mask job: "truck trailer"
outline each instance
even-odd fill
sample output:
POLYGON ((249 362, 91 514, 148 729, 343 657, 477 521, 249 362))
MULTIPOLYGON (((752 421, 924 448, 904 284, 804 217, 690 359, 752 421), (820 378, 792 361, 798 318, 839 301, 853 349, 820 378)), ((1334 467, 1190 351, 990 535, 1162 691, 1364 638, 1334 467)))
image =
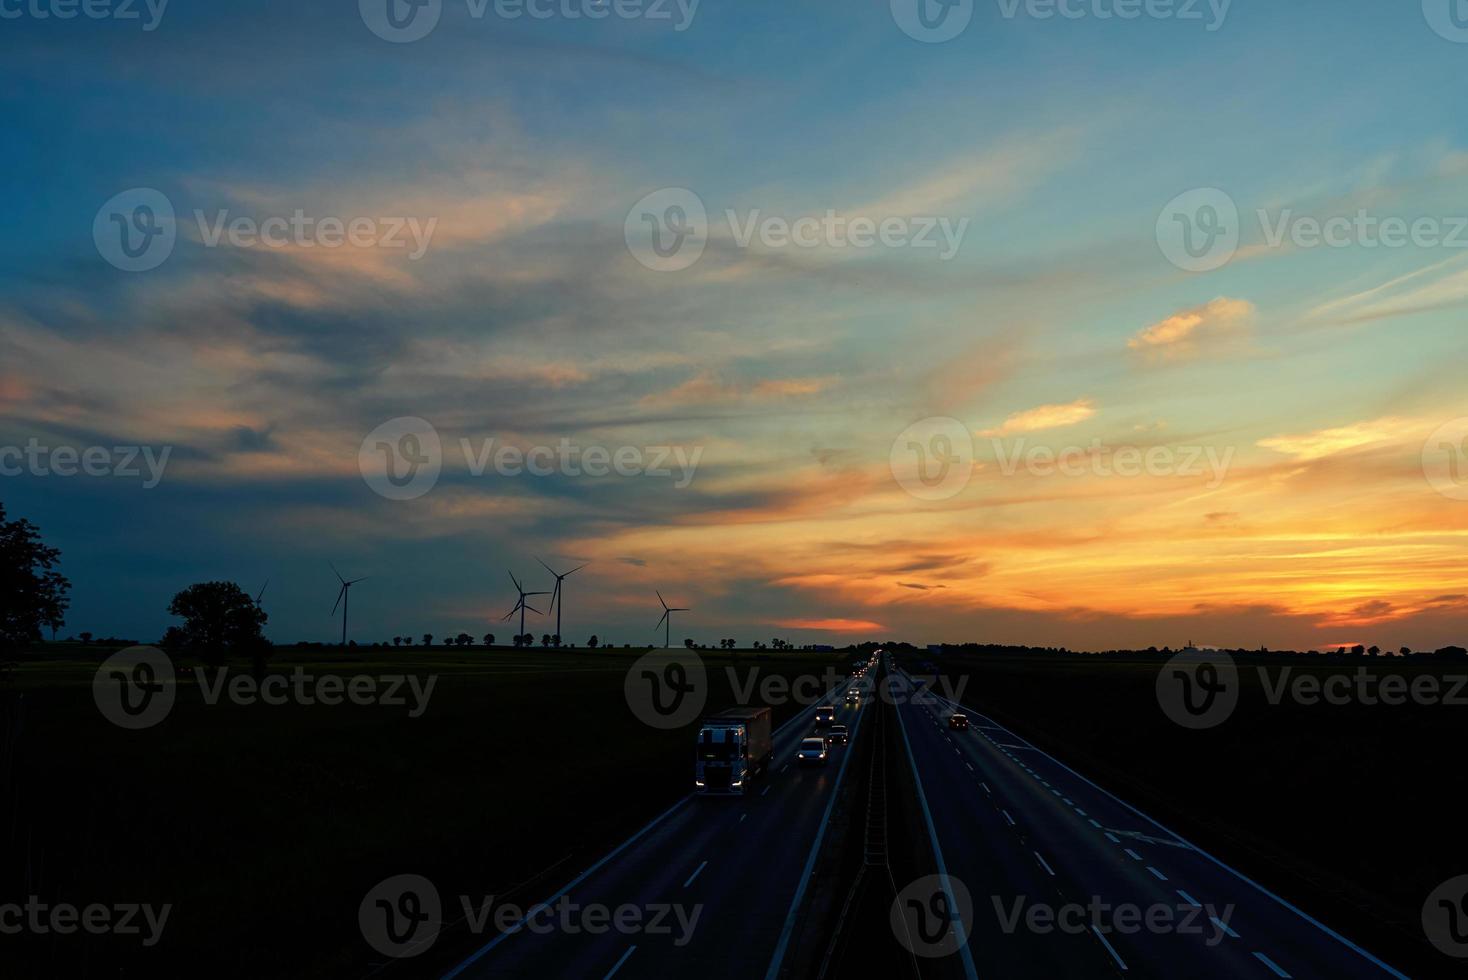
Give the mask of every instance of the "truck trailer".
POLYGON ((746 707, 731 709, 704 719, 700 727, 696 749, 695 786, 696 793, 708 795, 737 795, 745 793, 754 777, 765 770, 773 755, 771 712, 768 707, 746 707))

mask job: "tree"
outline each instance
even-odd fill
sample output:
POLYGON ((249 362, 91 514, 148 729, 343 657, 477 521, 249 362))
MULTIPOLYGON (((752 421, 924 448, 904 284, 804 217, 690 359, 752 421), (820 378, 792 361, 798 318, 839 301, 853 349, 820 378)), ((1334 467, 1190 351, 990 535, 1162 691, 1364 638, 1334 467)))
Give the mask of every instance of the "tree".
POLYGON ((559 634, 553 634, 551 637, 551 645, 558 648, 561 646, 561 638, 559 634))
POLYGON ((548 648, 551 644, 551 635, 547 633, 542 635, 542 646, 548 648))
POLYGON ((694 641, 690 638, 685 638, 684 642, 685 648, 690 650, 694 649, 694 641))
POLYGON ((193 585, 176 594, 169 606, 169 614, 183 619, 183 624, 170 634, 175 645, 206 660, 219 660, 229 656, 249 656, 258 660, 261 667, 267 646, 262 630, 269 617, 248 593, 232 582, 206 582, 193 585))
POLYGON ((495 642, 495 635, 491 633, 486 633, 483 638, 486 647, 492 647, 495 642))
POLYGON ((93 638, 93 634, 88 631, 82 631, 78 635, 84 645, 89 644, 93 638))
POLYGON ((1374 645, 1369 648, 1367 652, 1369 656, 1373 657, 1377 657, 1381 653, 1379 646, 1374 645))
POLYGON ((59 550, 41 543, 38 528, 25 519, 6 521, 4 505, 0 503, 0 597, 0 651, 14 650, 42 639, 42 628, 49 628, 53 633, 64 624, 66 611, 69 606, 70 581, 54 570, 61 559, 59 550))
POLYGON ((429 633, 425 633, 422 638, 424 647, 428 647, 431 646, 434 638, 433 634, 429 633))
POLYGON ((599 643, 599 639, 597 635, 593 634, 589 639, 588 646, 591 649, 596 649, 599 643))
POLYGON ((456 638, 458 646, 468 646, 472 644, 473 640, 472 636, 464 632, 460 632, 456 638))
POLYGON ((396 647, 401 647, 403 638, 399 635, 392 638, 393 646, 396 647))

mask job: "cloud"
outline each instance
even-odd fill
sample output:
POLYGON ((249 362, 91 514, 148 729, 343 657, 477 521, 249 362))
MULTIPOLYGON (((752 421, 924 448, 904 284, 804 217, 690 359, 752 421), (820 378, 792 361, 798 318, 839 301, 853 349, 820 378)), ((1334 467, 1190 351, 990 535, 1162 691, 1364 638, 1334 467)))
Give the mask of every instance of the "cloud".
POLYGON ((869 632, 885 630, 887 627, 883 624, 866 620, 839 618, 826 618, 824 619, 790 619, 776 621, 775 625, 783 628, 817 630, 836 632, 869 632))
POLYGON ((668 390, 647 395, 641 401, 644 406, 662 406, 682 404, 706 404, 712 402, 768 402, 808 396, 822 392, 833 384, 833 378, 812 377, 764 380, 750 384, 724 381, 712 372, 705 371, 668 390))
POLYGON ((1256 313, 1255 305, 1246 300, 1219 297, 1203 305, 1179 311, 1141 330, 1128 340, 1128 347, 1155 359, 1172 360, 1195 356, 1203 346, 1234 338, 1246 329, 1256 313))
POLYGON ((1096 412, 1093 401, 1089 398, 1082 398, 1069 403, 1044 405, 1011 414, 1000 426, 981 431, 981 436, 1001 436, 1061 427, 1077 424, 1094 416, 1096 412))
POLYGON ((1290 455, 1305 461, 1315 460, 1372 445, 1400 442, 1412 424, 1392 416, 1345 426, 1323 429, 1296 435, 1284 435, 1258 440, 1259 447, 1290 455))

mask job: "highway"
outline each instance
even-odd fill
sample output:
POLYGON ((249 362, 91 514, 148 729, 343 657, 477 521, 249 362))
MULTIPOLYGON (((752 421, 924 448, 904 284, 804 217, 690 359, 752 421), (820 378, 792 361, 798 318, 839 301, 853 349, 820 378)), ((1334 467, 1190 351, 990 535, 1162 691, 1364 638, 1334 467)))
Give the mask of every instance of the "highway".
POLYGON ((1206 978, 1290 978, 1403 977, 1397 971, 974 709, 953 704, 934 693, 897 709, 949 873, 971 889, 974 905, 971 950, 978 976, 1138 976, 1206 978), (1061 912, 1069 903, 1072 932, 1032 930, 1014 914, 1037 904, 1061 912), (1115 917, 1122 904, 1156 916, 1152 928, 1115 917), (947 719, 955 709, 969 716, 967 730, 950 730, 947 719))
MULTIPOLYGON (((761 978, 779 966, 795 931, 795 920, 838 785, 846 774, 845 762, 858 737, 866 708, 841 705, 846 685, 838 685, 820 702, 808 706, 774 732, 774 758, 767 772, 748 796, 687 796, 542 904, 555 908, 563 901, 618 907, 683 906, 686 929, 674 913, 664 918, 670 934, 628 934, 611 929, 597 933, 548 927, 555 917, 527 915, 540 931, 525 926, 494 937, 445 976, 544 979, 551 977, 640 977, 761 978), (792 761, 799 741, 812 732, 815 708, 824 702, 837 705, 837 721, 851 727, 851 746, 833 746, 831 759, 825 767, 800 767, 792 761)), ((692 782, 694 747, 690 736, 688 770, 692 782)))

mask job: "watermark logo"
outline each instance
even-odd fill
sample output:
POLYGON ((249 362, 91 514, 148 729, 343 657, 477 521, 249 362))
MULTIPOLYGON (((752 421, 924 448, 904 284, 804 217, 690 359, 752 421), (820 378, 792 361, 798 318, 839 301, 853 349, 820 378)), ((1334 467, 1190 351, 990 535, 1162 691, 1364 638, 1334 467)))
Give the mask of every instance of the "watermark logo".
POLYGON ((434 30, 441 16, 443 0, 359 0, 359 13, 364 23, 371 32, 380 38, 391 43, 409 43, 422 39, 434 30))
POLYGON ((1091 896, 1087 902, 1069 902, 1059 905, 1030 901, 1023 894, 1008 902, 994 894, 991 901, 1001 931, 1011 935, 1023 930, 1040 935, 1059 933, 1077 935, 1089 932, 1099 935, 1114 933, 1129 935, 1145 932, 1154 935, 1176 934, 1203 937, 1204 945, 1210 948, 1218 946, 1232 931, 1228 925, 1236 909, 1232 903, 1221 908, 1192 902, 1140 905, 1133 903, 1112 903, 1099 896, 1091 896))
POLYGON ((896 25, 907 35, 915 40, 926 43, 941 43, 954 39, 968 27, 974 12, 974 0, 890 0, 891 14, 896 25))
POLYGON ((961 879, 946 875, 929 875, 915 880, 900 891, 890 907, 889 920, 892 930, 901 945, 915 955, 924 958, 940 958, 953 954, 963 947, 972 933, 974 910, 971 894, 961 879))
POLYGON ((172 710, 177 692, 172 661, 163 651, 151 646, 135 646, 121 650, 107 658, 99 667, 93 679, 93 698, 104 717, 121 728, 135 730, 149 728, 163 721, 172 710))
POLYGON ((144 272, 158 267, 172 254, 177 238, 176 216, 171 201, 161 192, 152 188, 132 188, 115 195, 102 205, 94 218, 93 239, 98 252, 108 263, 125 272, 144 272))
POLYGON ((624 697, 634 716, 650 727, 667 730, 680 728, 694 721, 702 712, 708 693, 707 673, 701 657, 691 652, 653 651, 641 657, 631 665, 624 679, 624 697))
POLYGON ((1155 237, 1162 254, 1174 266, 1189 272, 1208 272, 1222 267, 1232 260, 1239 247, 1241 225, 1237 206, 1229 195, 1220 189, 1211 187, 1191 190, 1177 196, 1165 205, 1156 222, 1155 237))
POLYGON ((381 424, 365 437, 359 449, 358 462, 363 479, 372 490, 386 499, 404 501, 418 498, 429 492, 437 483, 442 470, 443 456, 441 441, 434 425, 419 417, 398 417, 381 424))
POLYGON ((1449 421, 1437 428, 1426 440, 1421 451, 1421 462, 1424 475, 1429 484, 1437 493, 1454 500, 1468 500, 1468 416, 1449 421))
POLYGON ((415 956, 431 948, 439 933, 442 921, 442 905, 440 895, 432 882, 421 875, 401 874, 383 880, 366 893, 359 906, 358 919, 363 937, 378 953, 397 958, 415 956))
POLYGON ((1422 0, 1423 15, 1433 31, 1446 40, 1457 43, 1468 43, 1468 3, 1463 0, 1422 0))
POLYGON ((1196 730, 1213 728, 1227 720, 1236 708, 1240 693, 1240 681, 1236 664, 1229 654, 1219 651, 1199 651, 1187 650, 1174 655, 1164 665, 1156 680, 1156 695, 1162 710, 1175 723, 1183 727, 1196 730))
POLYGON ((1468 875, 1460 875, 1441 884, 1430 894, 1423 906, 1421 916, 1424 931, 1432 945, 1448 956, 1456 958, 1468 958, 1468 875))
POLYGON ((706 246, 709 230, 707 212, 702 199, 688 188, 664 188, 644 196, 629 210, 624 223, 624 238, 631 253, 638 262, 649 269, 661 272, 681 271, 690 267, 701 257, 706 246))
POLYGON ((896 482, 912 496, 925 501, 937 501, 953 498, 966 487, 973 474, 974 452, 973 439, 967 427, 959 420, 947 417, 930 417, 918 421, 907 427, 894 441, 889 454, 889 465, 896 482))

